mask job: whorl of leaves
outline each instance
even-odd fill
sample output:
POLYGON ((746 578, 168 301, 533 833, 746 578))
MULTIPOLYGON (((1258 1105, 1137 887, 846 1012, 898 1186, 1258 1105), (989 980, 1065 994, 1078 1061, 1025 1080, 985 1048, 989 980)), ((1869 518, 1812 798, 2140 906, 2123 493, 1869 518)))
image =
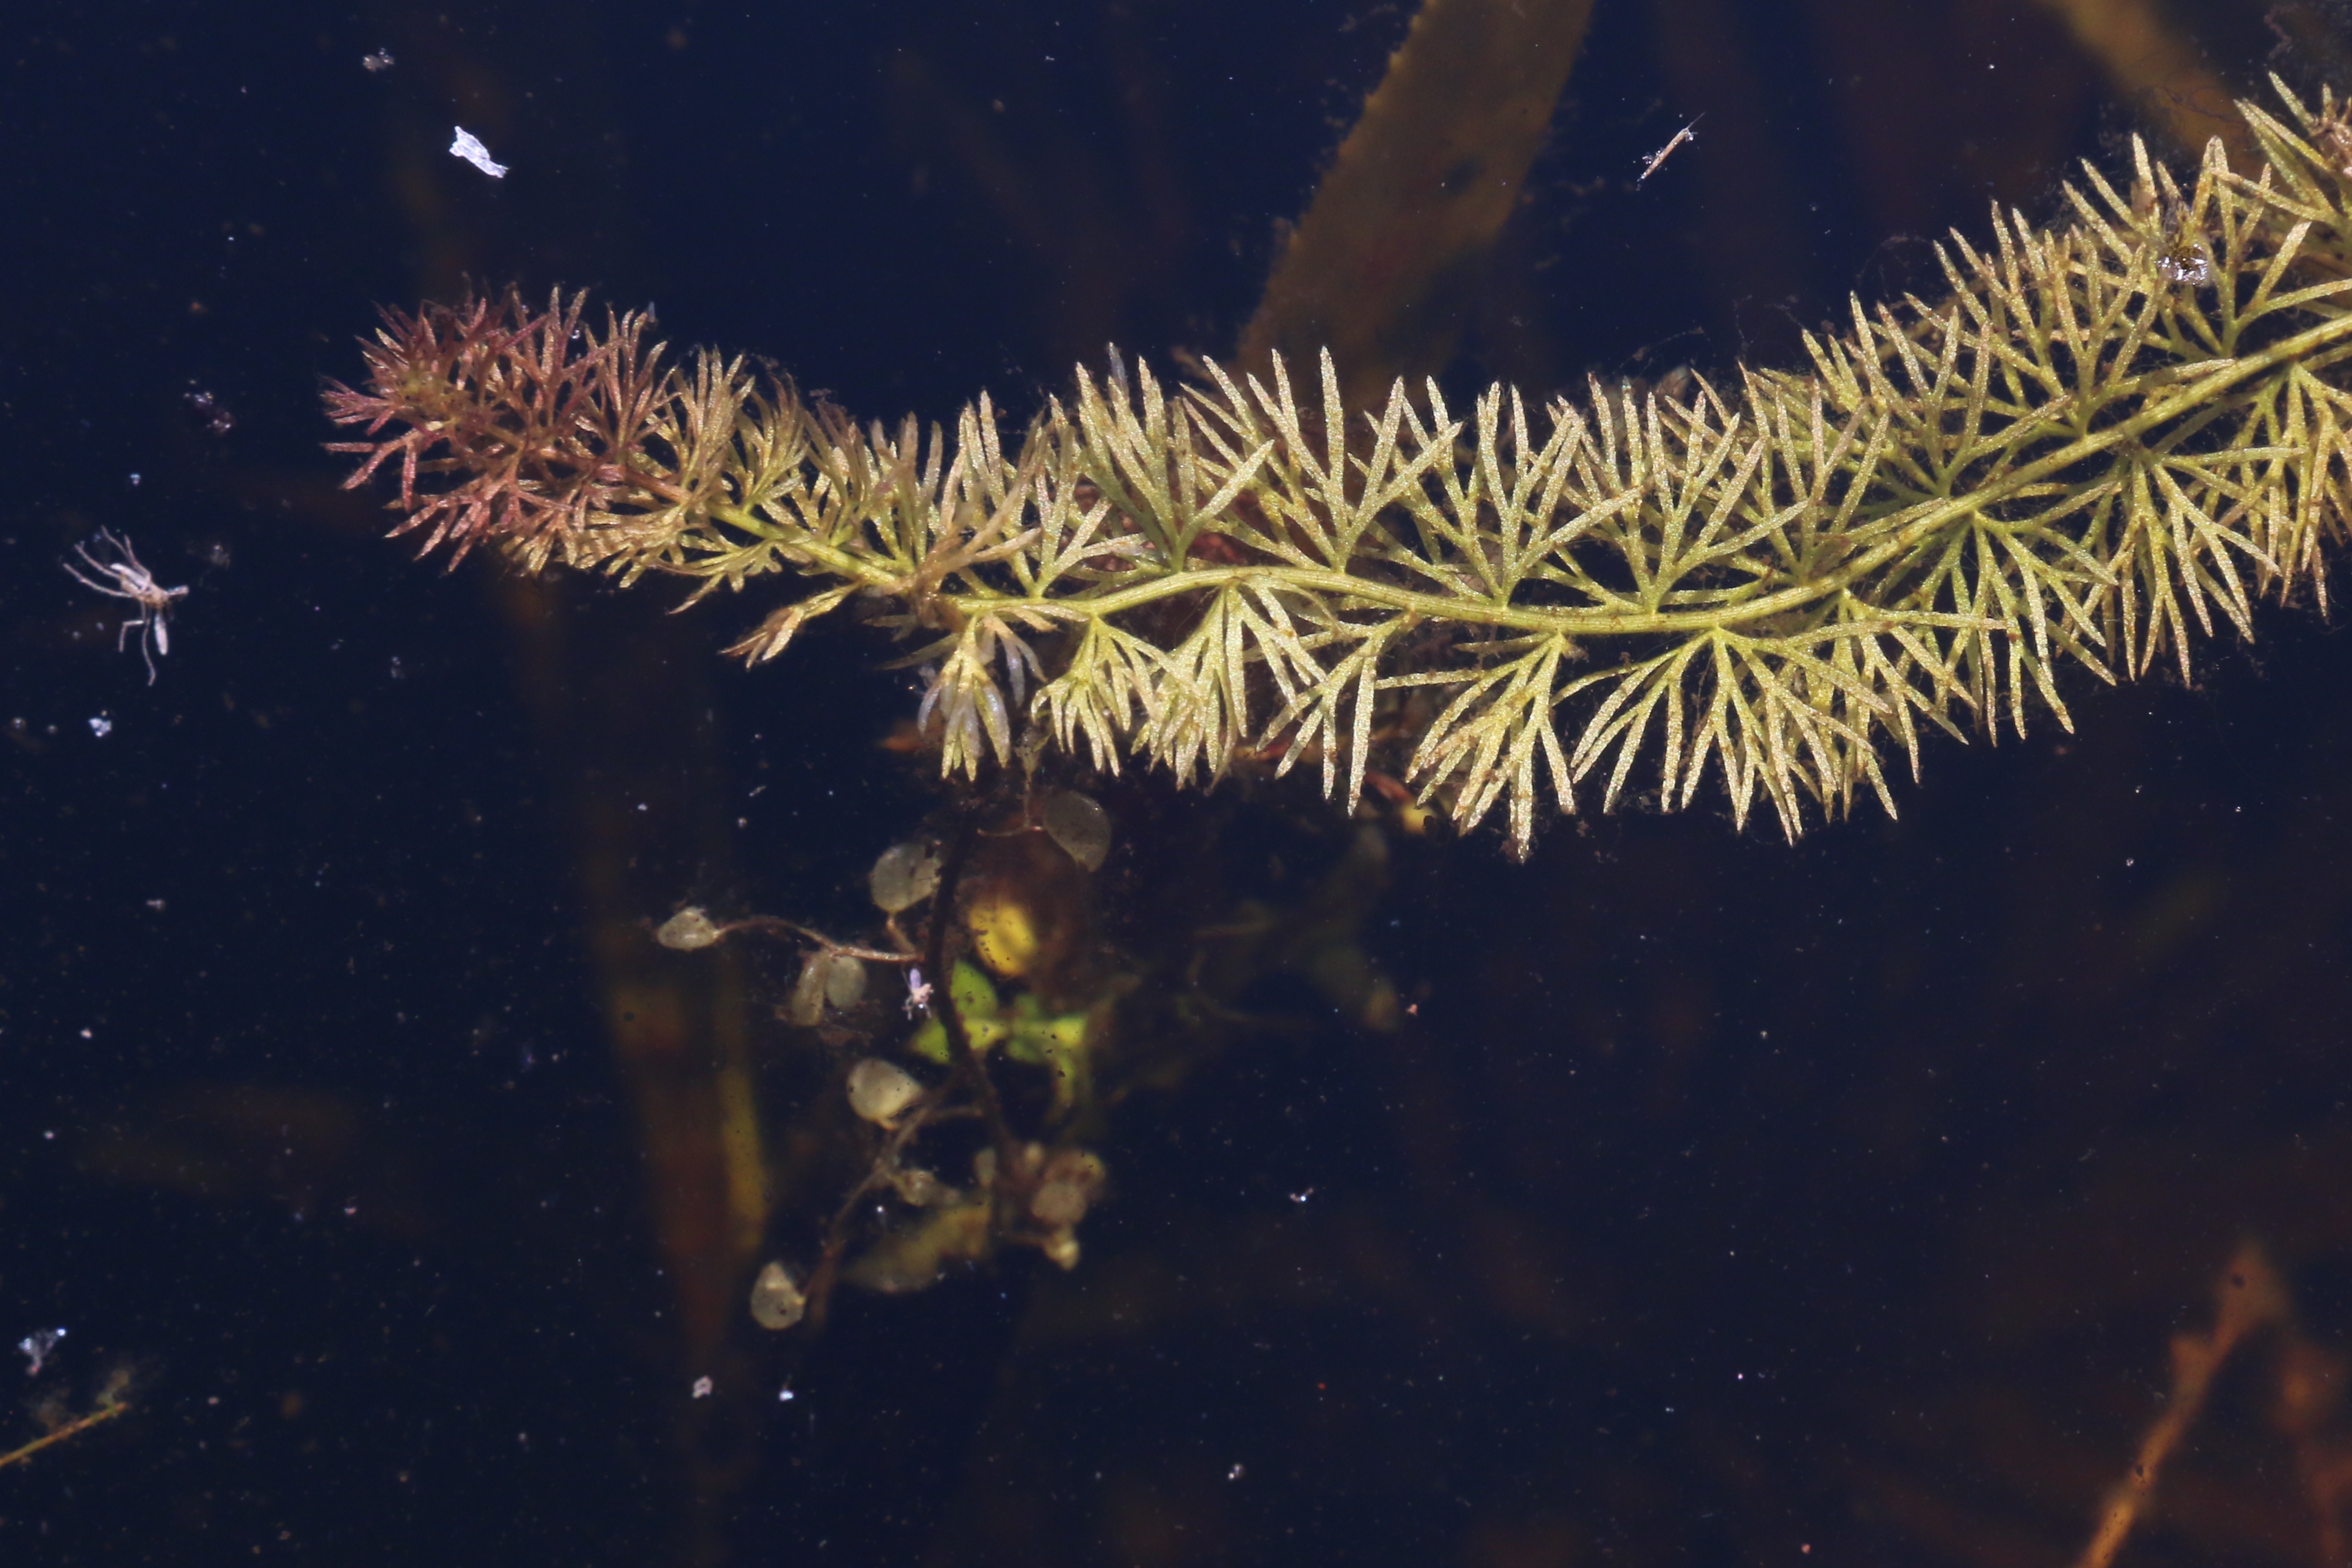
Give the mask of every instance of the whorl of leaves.
POLYGON ((2053 227, 1996 211, 1988 245, 1957 235, 1938 251, 1949 295, 1853 308, 1844 332, 1808 340, 1809 371, 1737 370, 1735 385, 1591 386, 1537 412, 1498 385, 1464 412, 1399 384, 1381 410, 1343 410, 1327 355, 1317 399, 1302 405, 1286 370, 1167 391, 1142 367, 1078 379, 1007 449, 985 395, 947 432, 866 427, 710 351, 666 366, 635 315, 585 326, 578 298, 534 313, 514 297, 386 316, 364 391, 329 389, 331 417, 366 428, 355 485, 397 454, 402 523, 459 552, 489 539, 532 570, 552 562, 699 579, 698 593, 787 569, 818 585, 736 645, 753 662, 779 655, 805 622, 856 598, 908 639, 951 772, 1008 760, 1024 725, 1112 769, 1129 755, 1213 779, 1242 758, 1313 767, 1354 806, 1370 767, 1390 767, 1466 828, 1502 807, 1514 851, 1526 852, 1540 802, 1643 789, 1678 809, 1714 774, 1741 822, 1760 794, 1792 836, 1813 804, 1841 814, 1862 786, 1894 810, 1881 754, 1899 750, 1916 774, 1920 728, 2023 732, 2036 706, 2070 726, 2057 674, 2069 663, 2112 682, 2168 658, 2187 675, 2192 641, 2224 622, 2249 636, 2253 601, 2307 581, 2325 606, 2322 544, 2346 529, 2352 420, 2352 112, 2328 94, 2314 112, 2279 86, 2298 129, 2243 104, 2263 165, 2235 173, 2214 141, 2187 190, 2139 149, 2128 194, 2093 167, 2053 227))

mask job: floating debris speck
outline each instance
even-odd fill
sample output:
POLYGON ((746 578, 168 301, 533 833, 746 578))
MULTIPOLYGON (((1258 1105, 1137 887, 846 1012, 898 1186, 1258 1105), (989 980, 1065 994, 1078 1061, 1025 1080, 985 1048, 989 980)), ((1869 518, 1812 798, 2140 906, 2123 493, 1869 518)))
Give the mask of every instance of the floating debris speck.
POLYGON ((492 178, 502 178, 508 173, 508 167, 493 160, 484 142, 461 127, 456 127, 454 141, 449 150, 451 154, 467 162, 492 178))

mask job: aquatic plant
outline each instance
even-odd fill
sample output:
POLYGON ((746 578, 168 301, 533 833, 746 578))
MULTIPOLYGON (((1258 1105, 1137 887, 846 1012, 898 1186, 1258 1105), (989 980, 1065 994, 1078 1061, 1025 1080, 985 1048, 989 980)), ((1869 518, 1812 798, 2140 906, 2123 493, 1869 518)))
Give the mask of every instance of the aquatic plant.
POLYGON ((984 832, 966 819, 941 847, 917 840, 892 846, 877 860, 868 883, 893 947, 847 945, 793 922, 756 915, 720 923, 698 905, 678 910, 653 936, 672 951, 700 952, 741 933, 783 937, 806 949, 800 977, 780 1016, 835 1047, 866 1047, 890 1034, 908 1056, 947 1071, 922 1078, 882 1054, 859 1054, 838 1074, 839 1100, 859 1126, 841 1127, 829 1094, 802 1105, 856 1172, 825 1225, 805 1275, 776 1258, 753 1281, 752 1317, 770 1330, 824 1322, 833 1291, 844 1281, 892 1294, 929 1288, 949 1263, 983 1260, 1007 1245, 1030 1247, 1066 1270, 1079 1260, 1077 1228, 1107 1180, 1107 1166, 1082 1140, 1101 1128, 1094 1059, 1106 1043, 1108 1015, 1130 977, 1096 976, 1096 995, 1057 1011, 1040 988, 1067 967, 1071 908, 1108 853, 1113 835, 1107 814, 1092 800, 1066 791, 1022 800, 984 832), (991 1071, 1007 1062, 1048 1087, 1012 1099, 991 1071), (867 966, 898 968, 906 983, 899 998, 868 996, 867 966), (968 1186, 941 1176, 943 1158, 971 1169, 968 1186), (898 922, 922 909, 922 943, 909 941, 898 922), (875 1228, 893 1197, 905 1211, 875 1228), (951 956, 967 945, 978 962, 951 956), (908 1035, 905 1019, 924 1019, 908 1035))
POLYGON ((2169 659, 2188 677, 2193 640, 2224 622, 2251 636, 2253 601, 2308 583, 2325 606, 2324 543, 2345 531, 2352 308, 2352 108, 2325 93, 2315 111, 2277 83, 2294 125, 2242 102, 2258 159, 2241 173, 2216 139, 2186 187, 2136 142, 2127 192, 2093 166, 2052 226, 1996 210, 1989 246, 1957 234, 1937 250, 1949 295, 1853 308, 1843 330, 1807 335, 1810 367, 1601 385, 1536 410, 1499 384, 1457 412, 1433 383, 1350 410, 1328 352, 1305 397, 1284 363, 1175 389, 1115 358, 1006 443, 985 394, 943 428, 865 426, 735 356, 667 361, 635 313, 593 322, 580 296, 532 309, 514 294, 385 315, 363 390, 329 388, 331 417, 363 430, 354 486, 398 458, 398 525, 456 557, 489 543, 527 571, 563 566, 692 579, 695 597, 787 570, 816 585, 733 645, 751 663, 777 657, 810 620, 854 602, 904 641, 950 774, 1013 761, 1022 727, 1108 769, 1130 757, 1212 780, 1244 760, 1315 768, 1351 808, 1381 764, 1466 829, 1503 808, 1514 852, 1526 853, 1545 797, 1570 811, 1590 780, 1606 809, 1647 779, 1662 809, 1686 807, 1713 772, 1741 823, 1760 794, 1792 837, 1812 810, 1841 815, 1863 787, 1894 810, 1881 751, 1899 749, 1917 776, 1921 727, 2023 735, 2035 707, 2072 727, 2058 674, 2072 663, 2111 683, 2169 659))

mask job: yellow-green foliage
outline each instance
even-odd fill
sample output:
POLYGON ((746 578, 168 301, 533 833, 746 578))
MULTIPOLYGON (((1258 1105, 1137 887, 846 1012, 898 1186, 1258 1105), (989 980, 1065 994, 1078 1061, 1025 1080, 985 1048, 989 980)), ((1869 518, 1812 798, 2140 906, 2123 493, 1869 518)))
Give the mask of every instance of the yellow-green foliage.
POLYGON ((1880 755, 1890 744, 1916 764, 1920 726, 2024 730, 2035 705, 2069 723, 2056 675, 2070 662, 2109 680, 2138 674, 2224 620, 2247 634, 2253 599, 2308 580, 2325 600, 2321 543, 2345 530, 2352 312, 2352 112, 2328 94, 2314 112, 2279 86, 2297 129, 2242 104, 2263 164, 2233 173, 2215 141, 2186 192, 2138 146, 2128 195, 2094 168, 2052 228, 1996 212, 1989 244, 1956 235, 1940 252, 1949 296, 1864 307, 1798 371, 1744 369, 1676 391, 1598 384, 1536 411, 1498 385, 1464 413, 1399 383, 1380 410, 1342 409, 1328 355, 1304 402, 1287 372, 1166 390, 1142 367, 1078 380, 1008 448, 985 396, 945 432, 866 427, 709 351, 666 367, 635 316, 583 330, 578 299, 533 314, 513 298, 396 317, 369 348, 371 386, 329 392, 334 418, 368 426, 361 478, 397 455, 404 522, 463 550, 488 539, 530 570, 553 563, 698 579, 697 593, 787 570, 816 585, 737 645, 752 661, 776 657, 807 620, 856 600, 916 648, 951 772, 1009 759, 1024 724, 1113 769, 1129 755, 1213 779, 1244 753, 1314 766, 1353 806, 1375 748, 1398 734, 1404 779, 1466 827, 1506 807, 1512 847, 1524 853, 1544 796, 1569 810, 1580 786, 1612 805, 1636 780, 1679 808, 1716 772, 1741 821, 1760 792, 1793 836, 1811 802, 1842 813, 1864 782, 1893 810, 1880 755))

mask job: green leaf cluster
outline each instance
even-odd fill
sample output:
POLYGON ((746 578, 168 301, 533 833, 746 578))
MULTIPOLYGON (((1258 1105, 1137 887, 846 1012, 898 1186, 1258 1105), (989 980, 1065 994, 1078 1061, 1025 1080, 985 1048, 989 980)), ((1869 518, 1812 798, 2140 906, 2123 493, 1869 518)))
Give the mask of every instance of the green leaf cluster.
MULTIPOLYGON (((976 1055, 984 1056, 1001 1043, 1012 1061, 1049 1068, 1054 1075, 1055 1113, 1065 1113, 1083 1096, 1091 1076, 1087 1047, 1089 1019, 1087 1012, 1050 1015, 1036 994, 1023 990, 1005 1004, 986 975, 970 962, 957 961, 951 973, 950 998, 976 1055)), ((950 1054, 943 1022, 935 1015, 926 1019, 907 1042, 908 1051, 937 1064, 949 1064, 950 1054)))
POLYGON ((2225 622, 2248 636, 2253 601, 2307 581, 2326 603, 2322 546, 2346 528, 2352 306, 2352 115, 2328 93, 2315 111, 2278 84, 2289 120, 2242 103, 2261 163, 2234 171, 2217 139, 2186 186, 2136 143, 2128 192, 2092 167, 2053 226, 1996 211, 1989 243, 1956 235, 1937 250, 1948 294, 1853 307, 1843 330, 1807 338, 1810 365, 1654 386, 1591 384, 1539 408, 1498 385, 1464 409, 1399 383, 1380 409, 1343 408, 1328 354, 1304 388, 1277 360, 1263 379, 1209 365, 1200 384, 1168 389, 1140 365, 1078 378, 1010 445, 985 395, 951 429, 866 426, 713 352, 664 369, 635 317, 584 328, 577 299, 535 314, 508 300, 395 317, 370 350, 371 388, 329 393, 335 418, 369 426, 362 475, 399 455, 407 522, 466 547, 491 539, 532 570, 554 563, 694 578, 699 593, 787 571, 816 585, 736 645, 753 662, 777 657, 812 618, 854 603, 910 643, 950 773, 1010 761, 1025 727, 1111 770, 1131 758, 1211 780, 1245 758, 1311 768, 1352 807, 1378 767, 1468 828, 1500 811, 1522 854, 1542 809, 1645 790, 1674 810, 1717 779, 1738 821, 1763 800, 1789 835, 1866 792, 1894 810, 1885 755, 1918 762, 1922 729, 2023 733, 2037 708, 2071 727, 2059 672, 2071 664, 2113 682, 2168 660, 2188 676, 2193 639, 2225 622))

